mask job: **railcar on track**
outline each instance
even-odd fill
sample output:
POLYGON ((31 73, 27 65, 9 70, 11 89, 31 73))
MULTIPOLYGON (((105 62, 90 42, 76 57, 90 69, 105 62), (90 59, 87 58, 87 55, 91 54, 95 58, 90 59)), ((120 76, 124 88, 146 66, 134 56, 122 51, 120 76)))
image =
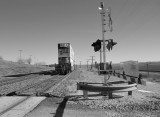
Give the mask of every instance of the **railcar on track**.
POLYGON ((64 75, 72 71, 74 68, 75 59, 74 58, 74 52, 70 43, 59 43, 58 46, 58 63, 55 67, 55 70, 59 73, 57 74, 64 75))

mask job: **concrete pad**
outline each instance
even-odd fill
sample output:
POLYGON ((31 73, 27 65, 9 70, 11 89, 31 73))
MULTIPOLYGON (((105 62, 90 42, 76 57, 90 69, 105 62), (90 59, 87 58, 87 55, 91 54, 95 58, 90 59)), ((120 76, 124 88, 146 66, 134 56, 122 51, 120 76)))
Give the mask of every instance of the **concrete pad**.
POLYGON ((71 105, 73 104, 68 104, 66 101, 64 105, 63 103, 62 105, 64 98, 47 98, 47 99, 43 101, 40 105, 35 108, 34 111, 32 111, 26 115, 24 116, 27 117, 105 117, 105 115, 104 111, 94 109, 90 109, 86 106, 79 105, 75 104, 71 105))
POLYGON ((0 116, 3 117, 22 117, 29 112, 35 108, 40 102, 46 98, 47 97, 30 97, 30 98, 16 106, 9 111, 8 111, 2 115, 0 116))
POLYGON ((5 97, 1 97, 0 100, 0 113, 11 107, 17 103, 27 98, 28 97, 22 97, 14 96, 16 97, 11 97, 3 96, 5 97))

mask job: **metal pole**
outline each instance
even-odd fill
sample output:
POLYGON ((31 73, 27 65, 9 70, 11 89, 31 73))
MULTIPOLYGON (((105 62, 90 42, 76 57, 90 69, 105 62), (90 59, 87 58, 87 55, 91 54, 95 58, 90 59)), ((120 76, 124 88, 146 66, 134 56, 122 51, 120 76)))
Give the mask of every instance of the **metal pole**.
POLYGON ((87 71, 88 69, 88 60, 87 62, 87 71))
POLYGON ((81 60, 80 62, 80 69, 81 67, 81 60))
POLYGON ((19 50, 20 54, 20 61, 21 59, 21 54, 22 50, 19 50))
POLYGON ((93 57, 96 57, 94 56, 90 56, 92 57, 91 69, 93 68, 93 59, 94 61, 93 57))
POLYGON ((31 54, 29 60, 30 58, 29 63, 30 65, 32 60, 32 58, 31 60, 32 55, 31 54))
POLYGON ((102 63, 102 49, 100 49, 100 63, 102 63))
POLYGON ((147 68, 148 76, 149 78, 149 63, 147 63, 147 68))
MULTIPOLYGON (((105 16, 106 10, 104 8, 104 4, 105 3, 101 2, 101 10, 100 15, 101 13, 102 28, 102 33, 103 47, 103 54, 104 68, 105 72, 106 70, 106 53, 105 40, 105 33, 106 31, 104 25, 105 27, 105 16)), ((104 75, 104 84, 107 84, 107 75, 104 75)))
MULTIPOLYGON (((100 59, 99 70, 102 70, 101 63, 102 65, 102 47, 100 50, 100 59)), ((103 45, 104 44, 101 44, 101 48, 103 45)), ((99 73, 100 73, 100 72, 99 71, 99 73)))
POLYGON ((75 60, 73 60, 74 62, 74 71, 76 69, 75 66, 75 60))

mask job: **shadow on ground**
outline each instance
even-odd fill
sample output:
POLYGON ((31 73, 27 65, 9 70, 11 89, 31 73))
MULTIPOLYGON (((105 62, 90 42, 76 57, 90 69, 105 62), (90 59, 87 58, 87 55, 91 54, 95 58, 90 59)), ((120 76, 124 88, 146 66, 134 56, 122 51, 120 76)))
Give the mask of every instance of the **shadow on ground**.
POLYGON ((55 116, 52 117, 62 117, 64 112, 65 106, 66 108, 66 104, 68 100, 68 99, 69 98, 65 97, 58 107, 56 111, 55 116))

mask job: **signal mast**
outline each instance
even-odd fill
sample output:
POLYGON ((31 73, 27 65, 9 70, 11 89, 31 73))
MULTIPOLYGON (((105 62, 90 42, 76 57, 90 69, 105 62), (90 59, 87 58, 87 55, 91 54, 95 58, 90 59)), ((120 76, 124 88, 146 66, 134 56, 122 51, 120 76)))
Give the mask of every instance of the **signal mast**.
MULTIPOLYGON (((103 48, 103 57, 104 67, 104 71, 106 71, 106 52, 105 39, 105 33, 106 31, 104 26, 106 25, 105 22, 106 21, 105 18, 106 9, 104 9, 104 3, 102 2, 101 1, 99 9, 101 12, 100 11, 101 16, 102 26, 102 34, 103 48)), ((104 84, 107 84, 107 75, 104 75, 104 84)), ((100 53, 101 53, 101 52, 100 51, 100 53)))
POLYGON ((104 9, 104 3, 102 2, 101 1, 99 9, 100 11, 101 16, 102 28, 102 40, 99 40, 99 39, 90 46, 93 46, 94 47, 94 51, 96 52, 100 50, 100 69, 101 71, 101 67, 105 72, 104 79, 104 85, 107 85, 107 81, 108 80, 110 76, 108 74, 108 79, 107 79, 106 70, 107 70, 106 67, 107 67, 106 64, 106 46, 105 42, 108 42, 107 47, 107 48, 109 51, 112 50, 113 46, 117 44, 117 42, 113 42, 113 39, 111 39, 105 40, 105 32, 106 32, 105 28, 106 22, 105 24, 106 18, 105 20, 106 15, 105 15, 107 11, 107 16, 109 20, 108 19, 107 26, 108 28, 109 26, 109 31, 112 32, 112 23, 111 14, 111 10, 109 9, 104 9), (102 53, 101 46, 101 42, 104 42, 102 43, 103 49, 103 69, 101 65, 102 61, 102 53))

